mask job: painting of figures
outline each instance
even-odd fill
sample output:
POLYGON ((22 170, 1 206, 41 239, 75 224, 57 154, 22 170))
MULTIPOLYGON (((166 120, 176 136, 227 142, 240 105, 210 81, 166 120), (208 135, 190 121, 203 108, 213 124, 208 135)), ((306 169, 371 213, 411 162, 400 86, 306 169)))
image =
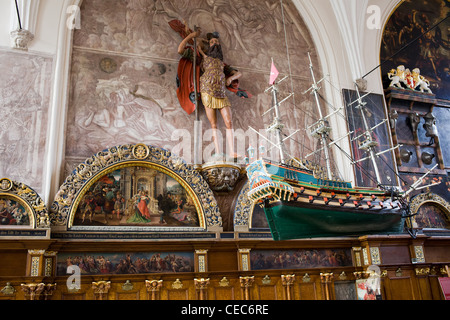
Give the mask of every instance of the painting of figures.
POLYGON ((2 195, 4 196, 0 196, 0 226, 30 226, 30 220, 28 211, 26 208, 26 206, 17 199, 6 195, 2 195))
POLYGON ((107 174, 102 177, 89 188, 79 203, 74 219, 74 225, 87 226, 185 226, 194 227, 199 226, 198 214, 193 200, 186 190, 171 176, 152 168, 137 166, 132 166, 119 169, 107 174))
POLYGON ((450 85, 450 23, 448 19, 444 20, 450 14, 450 2, 445 0, 416 0, 414 1, 403 1, 390 18, 385 27, 381 48, 382 73, 387 86, 389 82, 386 76, 391 69, 396 69, 400 64, 410 69, 419 68, 420 74, 430 81, 432 90, 438 99, 450 99, 449 89, 450 85), (406 46, 408 50, 403 50, 406 46))
POLYGON ((57 275, 62 276, 66 275, 68 266, 76 266, 80 268, 81 275, 112 274, 130 274, 153 273, 167 273, 190 272, 194 272, 194 254, 190 252, 166 253, 99 253, 67 254, 59 254, 57 258, 57 275))
POLYGON ((431 228, 450 229, 450 223, 445 212, 443 208, 431 203, 425 203, 420 207, 416 216, 415 220, 419 228, 431 228))
POLYGON ((335 267, 352 266, 352 261, 350 249, 328 249, 318 250, 301 249, 297 250, 285 250, 281 251, 273 250, 251 250, 251 266, 252 270, 277 269, 312 268, 325 267, 335 267))

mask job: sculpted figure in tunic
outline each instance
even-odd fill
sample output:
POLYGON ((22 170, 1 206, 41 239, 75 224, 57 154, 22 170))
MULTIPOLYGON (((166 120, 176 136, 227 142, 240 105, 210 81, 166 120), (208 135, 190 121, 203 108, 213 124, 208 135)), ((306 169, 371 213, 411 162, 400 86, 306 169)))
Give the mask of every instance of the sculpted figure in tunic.
POLYGON ((195 96, 194 89, 194 82, 197 82, 200 95, 198 101, 203 105, 212 130, 212 136, 216 154, 222 154, 222 149, 220 145, 218 136, 217 113, 220 113, 224 121, 226 127, 227 155, 231 158, 237 158, 238 156, 234 149, 233 121, 232 117, 231 104, 226 94, 227 90, 232 92, 242 98, 250 98, 252 95, 239 87, 239 79, 242 75, 239 71, 224 63, 222 48, 220 42, 219 32, 207 33, 207 39, 200 39, 201 30, 192 31, 183 23, 178 20, 173 20, 169 24, 174 31, 178 32, 183 39, 178 48, 178 52, 181 56, 178 69, 177 78, 177 94, 181 107, 190 115, 195 109, 194 101, 195 96), (194 51, 197 55, 197 79, 193 80, 193 66, 192 62, 194 55, 194 51), (199 39, 196 50, 188 45, 195 38, 199 39), (208 42, 206 46, 202 46, 204 41, 208 42))

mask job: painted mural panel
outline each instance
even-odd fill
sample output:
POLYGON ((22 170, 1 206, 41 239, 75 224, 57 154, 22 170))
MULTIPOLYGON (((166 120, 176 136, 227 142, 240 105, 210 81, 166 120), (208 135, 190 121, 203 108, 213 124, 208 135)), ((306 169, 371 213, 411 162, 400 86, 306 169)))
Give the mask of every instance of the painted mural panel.
POLYGON ((27 206, 20 200, 18 198, 8 195, 4 195, 0 194, 0 226, 31 226, 30 215, 31 213, 27 206))
POLYGON ((177 180, 165 173, 152 168, 133 166, 116 170, 103 176, 90 187, 81 199, 74 217, 73 225, 84 226, 154 226, 175 227, 179 226, 196 227, 200 226, 197 210, 193 199, 177 180))
MULTIPOLYGON (((382 67, 382 73, 384 77, 392 69, 396 69, 398 65, 403 65, 411 70, 415 68, 419 68, 421 74, 431 81, 431 90, 436 94, 437 98, 450 100, 450 33, 448 32, 450 28, 450 20, 442 21, 450 14, 450 5, 449 1, 443 0, 415 0, 413 1, 405 1, 398 7, 389 20, 385 27, 381 49, 381 62, 388 60, 382 67), (434 29, 422 36, 421 35, 432 28, 434 29), (393 58, 389 59, 392 55, 396 55, 393 58)), ((387 84, 385 87, 389 84, 388 79, 385 78, 387 84)))
POLYGON ((450 229, 450 222, 448 216, 442 207, 431 203, 426 203, 419 207, 415 220, 419 228, 433 228, 450 229))
MULTIPOLYGON (((239 85, 253 96, 248 99, 244 99, 231 92, 226 92, 231 104, 233 129, 242 133, 241 138, 236 140, 237 153, 244 158, 251 139, 255 138, 250 134, 249 125, 259 131, 273 122, 270 114, 262 115, 270 108, 272 101, 271 96, 263 92, 268 86, 271 58, 273 58, 281 74, 288 74, 291 66, 292 79, 280 85, 280 96, 287 96, 290 91, 303 92, 311 86, 308 65, 308 51, 312 55, 318 74, 320 69, 311 37, 297 10, 291 1, 284 1, 283 11, 279 1, 201 1, 105 0, 84 0, 81 9, 81 29, 74 30, 74 46, 72 62, 66 145, 66 174, 70 173, 73 166, 93 154, 108 147, 130 143, 143 143, 167 149, 181 156, 189 163, 193 163, 194 126, 195 116, 187 114, 181 107, 176 94, 178 64, 181 57, 176 51, 183 38, 168 25, 171 20, 183 21, 192 29, 196 26, 202 28, 202 38, 209 32, 218 31, 223 49, 225 63, 239 70, 242 74, 239 85), (289 59, 287 59, 286 42, 289 47, 289 59), (283 21, 286 21, 286 39, 283 21)), ((315 114, 310 94, 298 99, 290 99, 285 102, 282 115, 287 135, 314 122, 310 117, 315 114)), ((287 143, 293 156, 301 156, 301 151, 313 149, 315 142, 302 130, 287 143), (302 148, 293 139, 306 144, 306 148, 302 148)), ((199 107, 199 118, 202 124, 201 144, 206 154, 203 158, 205 163, 212 144, 211 127, 203 106, 199 107)), ((218 114, 218 128, 225 141, 225 126, 218 114)))
POLYGON ((250 255, 251 261, 251 266, 252 270, 277 269, 289 269, 331 267, 339 267, 352 266, 351 249, 300 249, 298 250, 252 250, 250 255))
POLYGON ((57 259, 57 276, 63 276, 67 275, 67 268, 70 266, 78 266, 81 272, 81 276, 86 275, 130 274, 155 273, 169 273, 190 272, 194 272, 194 253, 190 252, 171 252, 167 253, 151 252, 134 252, 132 253, 68 253, 58 254, 57 259))
POLYGON ((42 187, 43 161, 45 154, 47 132, 48 112, 50 101, 53 62, 51 58, 28 53, 5 51, 0 49, 0 72, 1 76, 0 95, 0 177, 8 177, 32 186, 39 193, 42 187))

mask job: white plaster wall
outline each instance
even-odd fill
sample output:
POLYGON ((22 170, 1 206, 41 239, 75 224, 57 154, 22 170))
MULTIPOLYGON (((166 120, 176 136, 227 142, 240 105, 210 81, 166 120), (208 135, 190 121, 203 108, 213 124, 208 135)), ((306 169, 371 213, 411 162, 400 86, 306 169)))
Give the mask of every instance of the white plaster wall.
MULTIPOLYGON (((61 23, 65 23, 66 16, 63 12, 63 7, 66 1, 56 0, 40 0, 39 5, 37 8, 37 16, 34 35, 34 40, 29 44, 29 52, 40 52, 48 54, 56 54, 58 43, 58 39, 59 27, 61 23)), ((10 47, 10 33, 12 25, 17 25, 17 18, 14 0, 2 0, 0 3, 0 47, 10 47)), ((24 12, 21 12, 21 17, 23 28, 27 27, 25 22, 28 18, 24 12)))
POLYGON ((17 17, 11 17, 11 11, 14 4, 14 2, 12 1, 0 1, 0 46, 5 47, 9 47, 10 43, 10 34, 9 36, 10 30, 11 18, 17 19, 15 18, 17 17))

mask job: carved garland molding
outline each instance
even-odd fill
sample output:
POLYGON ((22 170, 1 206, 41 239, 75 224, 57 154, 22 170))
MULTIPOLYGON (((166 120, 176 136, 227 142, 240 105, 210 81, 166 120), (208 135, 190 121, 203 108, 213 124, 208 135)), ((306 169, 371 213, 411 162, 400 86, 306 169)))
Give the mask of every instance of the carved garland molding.
POLYGON ((19 182, 13 181, 7 178, 2 178, 0 181, 0 195, 8 195, 19 200, 19 202, 26 204, 31 215, 30 219, 31 219, 33 229, 34 228, 48 228, 50 227, 48 210, 44 202, 37 193, 30 187, 24 184, 19 182))
POLYGON ((222 221, 217 202, 209 186, 198 171, 191 165, 189 165, 181 158, 172 154, 170 151, 160 148, 143 144, 127 144, 114 147, 104 150, 89 158, 75 168, 71 175, 67 177, 65 181, 60 188, 50 209, 50 221, 52 226, 68 226, 74 213, 74 208, 77 204, 77 200, 82 194, 85 187, 100 177, 107 170, 122 164, 131 163, 152 164, 163 168, 174 174, 189 186, 197 198, 201 208, 200 208, 205 219, 207 228, 213 228, 217 229, 222 227, 222 221))
POLYGON ((447 218, 450 218, 450 205, 445 199, 438 195, 430 192, 426 193, 423 193, 416 196, 411 200, 410 205, 410 210, 412 214, 416 214, 421 206, 426 203, 431 202, 429 203, 434 203, 438 205, 442 208, 443 208, 447 216, 447 218))
POLYGON ((243 187, 239 194, 236 204, 234 215, 234 224, 235 228, 237 227, 246 228, 248 231, 249 225, 249 221, 252 214, 253 208, 253 202, 249 199, 247 194, 250 188, 248 181, 243 187))

